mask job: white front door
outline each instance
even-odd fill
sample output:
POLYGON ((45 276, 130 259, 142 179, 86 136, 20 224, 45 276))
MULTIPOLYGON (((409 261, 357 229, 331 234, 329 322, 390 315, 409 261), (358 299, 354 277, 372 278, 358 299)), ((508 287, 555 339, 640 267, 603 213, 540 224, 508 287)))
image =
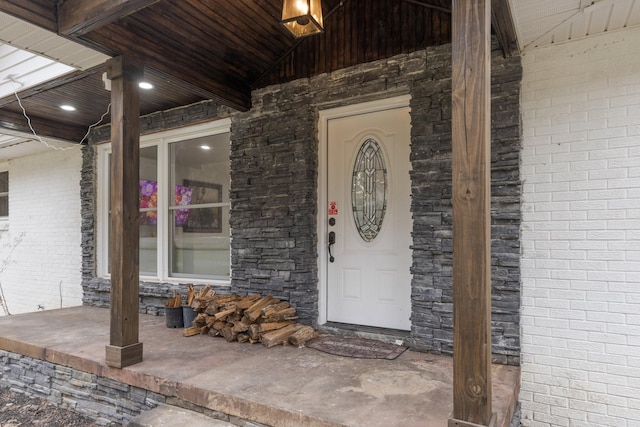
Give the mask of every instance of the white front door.
POLYGON ((410 210, 410 116, 408 107, 328 119, 326 123, 327 150, 326 241, 332 252, 326 256, 327 321, 404 330, 410 330, 411 248, 412 220, 410 210))

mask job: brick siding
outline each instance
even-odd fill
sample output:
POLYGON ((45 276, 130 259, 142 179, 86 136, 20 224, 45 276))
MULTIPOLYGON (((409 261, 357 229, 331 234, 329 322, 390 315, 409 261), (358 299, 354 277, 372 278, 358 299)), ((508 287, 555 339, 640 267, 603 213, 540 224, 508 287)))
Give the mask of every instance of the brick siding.
POLYGON ((640 426, 640 197, 640 29, 636 28, 529 51, 523 58, 522 96, 524 137, 521 169, 523 182, 522 265, 522 389, 520 396, 523 426, 640 426))
POLYGON ((80 181, 81 151, 78 147, 63 151, 47 150, 41 153, 8 161, 3 170, 9 170, 9 218, 0 234, 0 279, 9 311, 14 314, 39 310, 82 305, 81 264, 80 196, 80 181))

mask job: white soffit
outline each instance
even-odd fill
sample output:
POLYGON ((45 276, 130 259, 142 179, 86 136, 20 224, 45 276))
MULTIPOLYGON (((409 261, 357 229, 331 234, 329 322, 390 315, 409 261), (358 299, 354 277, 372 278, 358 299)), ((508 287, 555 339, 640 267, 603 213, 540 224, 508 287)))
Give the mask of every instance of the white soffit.
POLYGON ((606 32, 625 28, 640 25, 640 0, 509 0, 515 23, 521 52, 528 48, 564 42, 606 32))
MULTIPOLYGON (((40 84, 75 70, 85 70, 104 63, 108 58, 107 56, 4 13, 0 12, 0 98, 14 94, 14 89, 9 76, 19 83, 15 88, 18 92, 29 87, 40 84)), ((31 155, 49 149, 34 136, 2 129, 0 133, 0 161, 31 155)), ((62 141, 44 138, 49 145, 63 148, 71 145, 62 141)))
POLYGON ((0 98, 12 94, 15 90, 10 78, 20 83, 14 86, 18 91, 50 80, 72 71, 87 69, 103 63, 107 60, 107 56, 68 40, 34 25, 15 18, 7 14, 0 12, 0 98))
MULTIPOLYGON (((4 161, 36 154, 52 148, 48 148, 33 136, 11 131, 3 131, 0 134, 0 161, 4 161)), ((61 149, 66 149, 77 145, 67 142, 50 138, 45 138, 47 144, 51 147, 55 147, 61 149)))

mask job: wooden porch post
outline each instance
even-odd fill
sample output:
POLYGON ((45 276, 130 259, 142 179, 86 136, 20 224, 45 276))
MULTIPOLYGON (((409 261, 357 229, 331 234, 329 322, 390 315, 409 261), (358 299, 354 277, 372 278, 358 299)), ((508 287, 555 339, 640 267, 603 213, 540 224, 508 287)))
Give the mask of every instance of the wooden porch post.
POLYGON ((491 301, 490 162, 490 63, 491 58, 490 39, 490 0, 453 0, 452 81, 453 209, 454 364, 454 404, 453 419, 449 419, 449 426, 489 426, 496 423, 492 413, 491 374, 491 301))
POLYGON ((111 170, 111 201, 110 248, 111 297, 110 345, 106 347, 106 365, 120 368, 134 364, 142 361, 143 348, 142 343, 138 342, 139 326, 139 209, 138 204, 139 182, 139 102, 138 83, 143 75, 143 66, 127 57, 116 57, 107 61, 107 76, 111 81, 111 141, 112 147, 111 170))

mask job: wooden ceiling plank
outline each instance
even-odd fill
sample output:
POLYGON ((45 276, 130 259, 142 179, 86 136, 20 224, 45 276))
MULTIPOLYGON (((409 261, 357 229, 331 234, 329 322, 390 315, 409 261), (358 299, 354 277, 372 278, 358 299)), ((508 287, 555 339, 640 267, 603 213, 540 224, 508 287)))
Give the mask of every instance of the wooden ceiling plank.
MULTIPOLYGON (((54 121, 60 126, 78 126, 86 128, 91 124, 96 122, 106 110, 109 102, 109 92, 105 90, 100 73, 85 75, 85 76, 72 82, 35 93, 27 97, 21 95, 22 105, 30 117, 39 117, 54 121), (76 111, 70 112, 65 112, 60 109, 62 103, 67 103, 76 107, 76 111)), ((14 98, 14 102, 3 106, 2 109, 22 115, 22 110, 14 98)))
POLYGON ((77 36, 85 34, 93 30, 121 19, 129 15, 156 3, 161 0, 66 0, 59 5, 58 18, 58 30, 59 34, 69 36, 77 36))
POLYGON ((228 20, 240 22, 255 30, 261 30, 246 34, 252 37, 255 42, 261 38, 254 33, 265 31, 264 32, 272 33, 275 31, 284 35, 289 33, 280 25, 280 13, 274 14, 268 11, 263 7, 251 1, 239 1, 237 2, 225 2, 220 5, 210 5, 206 6, 209 10, 217 12, 218 15, 226 16, 228 20))
MULTIPOLYGON (((247 110, 250 106, 250 86, 237 81, 231 81, 228 76, 218 75, 195 68, 193 58, 181 52, 171 52, 171 61, 165 61, 169 54, 159 46, 147 46, 144 52, 140 50, 140 37, 134 36, 124 28, 113 29, 110 26, 108 32, 106 27, 94 31, 90 34, 92 42, 107 46, 128 46, 130 40, 137 40, 135 53, 142 56, 146 65, 177 80, 176 85, 208 99, 214 99, 219 101, 224 105, 243 111, 247 110)), ((125 54, 134 52, 132 51, 121 52, 125 54)))
POLYGON ((447 7, 445 7, 422 1, 414 0, 402 0, 405 2, 410 3, 421 6, 441 12, 451 14, 451 9, 447 7))
POLYGON ((366 48, 361 50, 365 53, 365 55, 362 62, 370 62, 375 60, 374 46, 373 41, 376 40, 374 36, 377 21, 372 21, 374 20, 368 18, 372 16, 373 2, 366 1, 363 15, 367 17, 364 20, 366 24, 366 34, 371 38, 367 39, 360 40, 368 45, 366 48))
POLYGON ((190 91, 186 91, 181 87, 177 86, 174 79, 145 66, 145 79, 154 85, 154 89, 149 91, 141 91, 141 103, 140 107, 142 116, 143 115, 166 110, 207 100, 209 97, 201 96, 190 91))
MULTIPOLYGON (((234 2, 224 2, 214 8, 208 7, 199 10, 204 14, 214 17, 216 22, 221 23, 220 28, 224 28, 226 34, 234 35, 241 40, 242 46, 251 47, 250 54, 263 52, 269 56, 270 60, 279 57, 295 40, 286 35, 286 31, 279 23, 279 18, 275 19, 271 18, 265 19, 266 17, 259 15, 259 9, 255 15, 248 14, 246 10, 240 10, 234 2), (239 33, 239 23, 242 23, 248 30, 243 33, 239 33), (260 36, 262 34, 269 34, 269 37, 260 36)), ((253 10, 256 8, 250 7, 248 8, 253 10)))
POLYGON ((516 30, 508 0, 491 0, 491 11, 493 28, 505 57, 511 57, 519 54, 519 48, 516 30))
MULTIPOLYGON (((338 41, 342 44, 342 50, 347 52, 348 48, 348 41, 346 35, 348 30, 346 27, 346 18, 345 13, 339 13, 335 16, 333 21, 336 29, 337 37, 338 41)), ((345 55, 337 55, 337 64, 336 64, 338 68, 346 68, 346 60, 345 55)), ((306 66, 307 61, 305 61, 306 66)))
MULTIPOLYGON (((402 51, 408 50, 417 44, 418 31, 417 31, 415 18, 418 14, 420 9, 425 9, 423 8, 414 6, 408 3, 403 2, 398 4, 398 9, 393 9, 398 11, 398 16, 394 18, 394 27, 401 29, 402 51), (401 17, 406 15, 408 18, 403 20, 401 17)), ((395 56, 396 53, 391 48, 391 50, 395 56)), ((432 12, 429 8, 426 12, 432 12)))
MULTIPOLYGON (((80 142, 86 133, 86 129, 50 120, 37 117, 31 117, 32 126, 38 135, 45 138, 49 137, 72 142, 80 142)), ((27 120, 22 114, 4 109, 0 111, 0 129, 4 129, 12 131, 16 131, 32 135, 32 132, 28 125, 27 120)))
POLYGON ((358 4, 354 1, 356 0, 352 0, 350 5, 345 8, 345 12, 349 18, 350 33, 349 35, 351 44, 350 49, 344 52, 349 55, 350 61, 350 65, 354 65, 354 63, 357 63, 357 59, 359 56, 359 47, 360 49, 359 38, 360 34, 358 30, 359 15, 353 7, 355 2, 356 6, 358 4))
MULTIPOLYGON (((428 7, 424 7, 426 3, 417 4, 400 0, 350 0, 336 4, 336 17, 325 16, 326 32, 315 37, 305 38, 304 43, 296 45, 288 51, 272 66, 253 82, 253 87, 258 88, 269 84, 280 83, 336 70, 340 68, 389 57, 401 53, 406 53, 451 41, 451 14, 428 7), (339 15, 343 15, 349 30, 341 33, 339 15), (306 55, 306 51, 317 48, 314 55, 306 55), (298 65, 303 60, 310 61, 308 64, 298 65), (342 34, 348 39, 343 40, 342 34)), ((446 1, 431 0, 430 5, 445 8, 446 1)))
POLYGON ((385 24, 392 30, 387 33, 391 34, 391 37, 382 37, 379 51, 385 55, 390 57, 396 54, 395 50, 399 39, 404 40, 408 35, 406 32, 407 28, 403 25, 407 23, 401 17, 402 9, 405 4, 404 2, 387 2, 386 4, 382 4, 383 10, 382 8, 381 14, 388 15, 392 18, 385 24))
POLYGON ((263 13, 270 15, 277 18, 278 20, 281 18, 282 10, 282 1, 280 0, 275 2, 271 0, 240 0, 238 1, 244 3, 242 4, 247 4, 255 10, 257 11, 262 10, 262 14, 263 13))
MULTIPOLYGON (((236 85, 241 85, 244 80, 249 79, 249 74, 255 66, 251 62, 256 61, 254 57, 241 57, 236 54, 242 52, 238 49, 233 51, 233 58, 221 57, 211 46, 221 46, 220 39, 229 42, 226 38, 217 38, 201 29, 214 27, 214 22, 209 20, 203 21, 198 20, 204 14, 195 12, 194 15, 184 14, 184 8, 176 8, 157 10, 150 8, 138 16, 133 16, 117 25, 136 38, 138 49, 142 46, 155 46, 156 53, 147 56, 159 57, 166 56, 170 50, 170 56, 175 59, 181 58, 185 61, 193 61, 193 58, 200 58, 198 64, 200 72, 224 79, 225 84, 236 85), (173 26, 171 31, 158 31, 166 26, 168 19, 173 26)), ((238 40, 235 46, 242 46, 243 40, 238 40)), ((225 53, 230 50, 224 49, 225 53)))
POLYGON ((219 46, 225 43, 230 43, 239 48, 232 49, 224 49, 228 52, 232 52, 236 60, 221 62, 219 57, 213 54, 215 65, 220 66, 223 62, 226 67, 231 66, 235 68, 230 72, 245 76, 256 66, 251 62, 260 61, 268 63, 272 60, 274 55, 263 49, 239 49, 240 46, 247 45, 247 41, 239 37, 237 29, 230 28, 228 29, 223 25, 214 25, 212 20, 206 18, 205 11, 201 11, 196 8, 193 9, 184 9, 176 10, 172 18, 176 20, 180 19, 186 23, 192 23, 189 29, 190 34, 186 35, 190 41, 190 46, 184 46, 184 48, 188 48, 196 54, 203 56, 203 61, 207 59, 203 53, 217 50, 211 46, 219 46), (192 25, 197 22, 200 25, 192 25))
POLYGON ((162 62, 147 61, 147 65, 155 68, 156 72, 160 72, 175 79, 174 84, 184 90, 200 95, 206 99, 210 99, 218 101, 222 104, 240 111, 247 111, 251 106, 251 91, 249 86, 234 86, 226 85, 218 80, 191 70, 182 66, 178 67, 162 62))
MULTIPOLYGON (((33 96, 38 95, 44 92, 70 84, 91 75, 98 73, 102 73, 106 69, 104 64, 100 65, 84 71, 77 71, 64 75, 60 77, 20 91, 19 96, 23 100, 33 96)), ((1 108, 16 101, 14 94, 0 99, 0 108, 1 108)))

